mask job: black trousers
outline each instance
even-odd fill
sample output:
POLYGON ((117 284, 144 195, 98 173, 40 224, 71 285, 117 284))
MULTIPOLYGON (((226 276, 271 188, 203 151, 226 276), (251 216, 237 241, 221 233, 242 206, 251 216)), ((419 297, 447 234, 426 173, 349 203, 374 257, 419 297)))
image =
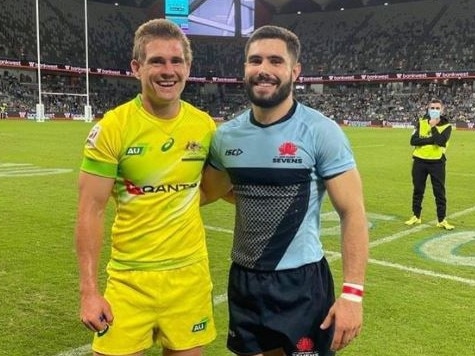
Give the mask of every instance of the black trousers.
POLYGON ((430 176, 433 193, 435 200, 438 222, 442 221, 446 216, 446 192, 445 185, 446 171, 445 166, 446 162, 441 160, 436 162, 428 162, 416 159, 413 160, 412 174, 413 187, 412 208, 413 212, 417 217, 421 217, 422 203, 426 186, 427 176, 430 176))

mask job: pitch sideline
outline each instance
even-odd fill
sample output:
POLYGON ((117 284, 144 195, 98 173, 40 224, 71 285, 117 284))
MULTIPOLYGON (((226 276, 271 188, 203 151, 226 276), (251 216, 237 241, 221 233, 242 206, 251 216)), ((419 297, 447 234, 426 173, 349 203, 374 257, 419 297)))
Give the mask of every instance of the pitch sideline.
MULTIPOLYGON (((475 286, 475 280, 460 277, 446 274, 439 273, 428 270, 405 266, 398 264, 378 260, 369 258, 369 263, 394 268, 405 271, 437 278, 445 279, 475 286)), ((371 248, 390 242, 430 227, 435 224, 435 220, 431 225, 427 224, 422 224, 407 230, 402 231, 374 241, 370 245, 371 248)), ((88 344, 71 350, 59 353, 53 356, 83 356, 90 352, 91 348, 91 344, 88 344)), ((465 215, 475 211, 475 206, 450 215, 449 218, 453 218, 465 215)), ((328 256, 327 258, 329 262, 335 261, 342 257, 339 252, 327 251, 328 256)), ((227 301, 227 295, 225 294, 214 297, 214 305, 216 306, 227 301)), ((223 232, 233 234, 232 230, 209 226, 204 226, 208 230, 223 232)))

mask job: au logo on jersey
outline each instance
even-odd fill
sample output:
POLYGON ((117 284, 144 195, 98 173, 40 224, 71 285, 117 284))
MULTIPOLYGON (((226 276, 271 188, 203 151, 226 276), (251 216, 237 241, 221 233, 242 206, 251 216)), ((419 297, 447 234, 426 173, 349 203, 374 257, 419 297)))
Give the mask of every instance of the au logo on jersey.
POLYGON ((133 155, 141 155, 143 153, 144 149, 144 147, 137 146, 135 147, 128 147, 126 151, 126 155, 130 156, 133 155))
POLYGON ((207 326, 208 320, 206 317, 205 319, 196 324, 195 323, 192 327, 192 333, 197 332, 205 330, 207 326))

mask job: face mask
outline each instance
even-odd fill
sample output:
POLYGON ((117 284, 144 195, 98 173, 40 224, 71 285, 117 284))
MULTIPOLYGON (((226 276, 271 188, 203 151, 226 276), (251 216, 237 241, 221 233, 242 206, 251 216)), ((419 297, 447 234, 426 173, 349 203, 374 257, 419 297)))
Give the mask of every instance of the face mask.
POLYGON ((430 109, 429 108, 428 113, 431 119, 435 119, 440 118, 440 110, 430 109))

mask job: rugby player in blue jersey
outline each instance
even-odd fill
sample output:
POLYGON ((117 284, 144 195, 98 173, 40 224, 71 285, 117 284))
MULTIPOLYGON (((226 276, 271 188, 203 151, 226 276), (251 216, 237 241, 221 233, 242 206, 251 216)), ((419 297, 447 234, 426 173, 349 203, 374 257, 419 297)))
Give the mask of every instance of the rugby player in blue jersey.
POLYGON ((252 34, 245 47, 245 88, 252 107, 219 127, 212 141, 209 163, 204 173, 205 178, 202 187, 202 205, 224 196, 236 205, 235 226, 228 285, 229 315, 228 348, 237 355, 258 356, 280 356, 285 355, 328 356, 348 345, 361 332, 363 317, 362 301, 368 253, 368 232, 361 181, 349 142, 339 126, 321 113, 296 101, 293 97, 292 88, 301 71, 299 60, 300 42, 295 34, 281 27, 263 26, 252 34), (326 192, 341 219, 341 247, 343 275, 342 293, 335 297, 332 274, 325 258, 320 236, 321 226, 320 221, 321 205, 326 192))

